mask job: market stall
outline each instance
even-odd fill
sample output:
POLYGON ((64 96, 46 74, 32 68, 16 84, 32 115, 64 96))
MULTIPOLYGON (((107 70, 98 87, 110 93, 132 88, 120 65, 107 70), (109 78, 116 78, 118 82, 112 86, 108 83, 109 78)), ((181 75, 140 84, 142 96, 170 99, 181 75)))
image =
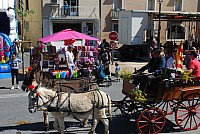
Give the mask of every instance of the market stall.
POLYGON ((50 77, 49 75, 48 77, 59 79, 60 78, 67 78, 69 77, 69 73, 68 68, 66 64, 66 58, 65 54, 66 50, 66 47, 60 47, 58 50, 56 47, 49 43, 50 42, 63 40, 64 42, 64 46, 68 46, 73 45, 76 40, 84 40, 84 44, 78 45, 79 46, 74 46, 73 52, 75 57, 75 64, 76 68, 75 68, 73 73, 73 77, 76 78, 78 77, 78 69, 76 65, 79 64, 86 62, 94 63, 94 62, 98 55, 98 46, 90 46, 89 40, 98 41, 99 39, 74 31, 70 29, 66 29, 54 34, 45 37, 40 39, 37 46, 33 48, 31 48, 31 57, 32 63, 36 63, 37 62, 41 67, 43 72, 49 73, 50 77))

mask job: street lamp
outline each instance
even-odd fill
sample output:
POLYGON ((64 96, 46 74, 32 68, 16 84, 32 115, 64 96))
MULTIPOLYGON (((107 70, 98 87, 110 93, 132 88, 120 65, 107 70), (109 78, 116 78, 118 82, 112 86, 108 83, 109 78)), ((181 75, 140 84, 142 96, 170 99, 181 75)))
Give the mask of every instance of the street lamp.
POLYGON ((159 4, 159 16, 158 14, 159 19, 158 30, 158 47, 160 50, 160 36, 161 24, 160 25, 161 21, 160 18, 161 20, 161 5, 163 1, 164 0, 157 0, 159 4))

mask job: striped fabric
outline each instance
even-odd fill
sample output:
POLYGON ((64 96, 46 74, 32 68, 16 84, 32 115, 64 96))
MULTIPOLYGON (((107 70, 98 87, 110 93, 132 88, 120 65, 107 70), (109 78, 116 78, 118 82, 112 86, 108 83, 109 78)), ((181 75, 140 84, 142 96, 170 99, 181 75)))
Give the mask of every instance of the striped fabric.
POLYGON ((176 55, 176 67, 177 71, 181 71, 182 73, 183 69, 183 43, 181 42, 178 47, 176 55))

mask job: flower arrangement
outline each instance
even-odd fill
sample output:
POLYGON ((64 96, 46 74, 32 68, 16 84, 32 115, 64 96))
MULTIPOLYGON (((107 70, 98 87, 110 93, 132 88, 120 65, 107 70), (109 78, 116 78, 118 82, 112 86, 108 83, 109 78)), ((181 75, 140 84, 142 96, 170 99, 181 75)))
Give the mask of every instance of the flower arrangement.
POLYGON ((191 72, 189 71, 184 71, 182 74, 182 78, 186 83, 190 82, 194 83, 193 79, 192 81, 191 72))
POLYGON ((121 78, 125 81, 129 81, 133 78, 132 77, 133 74, 131 70, 127 68, 123 68, 120 73, 120 78, 121 78))
POLYGON ((141 103, 145 103, 147 99, 146 98, 147 94, 143 93, 143 91, 138 89, 133 89, 132 93, 131 93, 134 97, 134 101, 140 102, 141 103))

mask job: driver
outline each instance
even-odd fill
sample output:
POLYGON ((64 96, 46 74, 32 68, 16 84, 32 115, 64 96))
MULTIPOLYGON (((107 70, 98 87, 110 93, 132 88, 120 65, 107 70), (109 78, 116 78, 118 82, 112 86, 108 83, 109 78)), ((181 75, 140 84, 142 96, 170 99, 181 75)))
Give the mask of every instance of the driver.
POLYGON ((160 78, 161 74, 162 75, 165 68, 165 64, 166 64, 165 58, 161 55, 160 54, 161 51, 157 48, 154 48, 152 52, 152 59, 148 62, 149 63, 138 70, 138 73, 141 73, 145 71, 146 70, 148 70, 149 74, 150 73, 152 74, 144 75, 140 75, 134 79, 133 83, 135 87, 137 87, 139 83, 140 85, 139 89, 140 89, 144 91, 146 88, 146 86, 151 85, 149 84, 157 78, 160 78))

